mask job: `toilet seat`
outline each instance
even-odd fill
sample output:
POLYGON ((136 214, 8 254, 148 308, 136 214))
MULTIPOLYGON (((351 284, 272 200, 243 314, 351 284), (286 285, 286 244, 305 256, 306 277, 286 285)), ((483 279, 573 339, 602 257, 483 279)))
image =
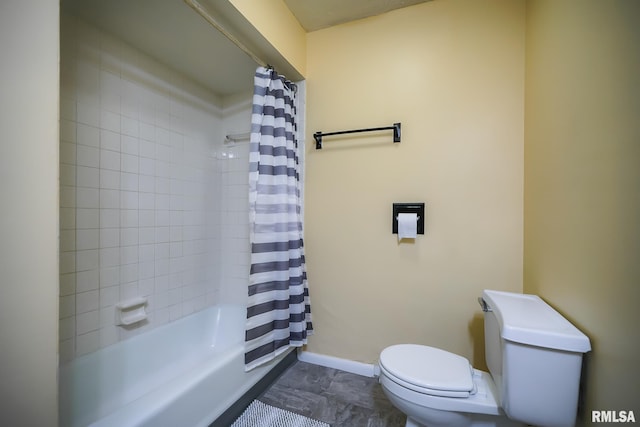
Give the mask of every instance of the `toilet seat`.
POLYGON ((473 369, 468 360, 461 356, 434 347, 412 344, 393 345, 383 350, 380 356, 380 368, 389 379, 400 385, 416 392, 435 396, 465 398, 476 393, 476 387, 472 377, 473 369))
POLYGON ((418 407, 426 408, 444 411, 451 411, 475 414, 479 414, 503 416, 504 415, 499 405, 495 386, 489 373, 477 370, 474 370, 474 381, 477 385, 478 391, 466 398, 448 397, 437 396, 412 390, 399 384, 396 378, 392 378, 388 376, 385 370, 381 369, 380 376, 380 383, 387 396, 393 395, 397 399, 407 402, 418 407))

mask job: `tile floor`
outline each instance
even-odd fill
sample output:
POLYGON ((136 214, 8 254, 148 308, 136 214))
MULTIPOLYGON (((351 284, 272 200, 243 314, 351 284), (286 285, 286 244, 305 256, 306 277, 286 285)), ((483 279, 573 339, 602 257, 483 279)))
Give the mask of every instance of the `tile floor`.
POLYGON ((407 417, 389 402, 376 378, 370 378, 334 369, 296 361, 259 397, 262 402, 327 423, 332 427, 404 427, 407 417))

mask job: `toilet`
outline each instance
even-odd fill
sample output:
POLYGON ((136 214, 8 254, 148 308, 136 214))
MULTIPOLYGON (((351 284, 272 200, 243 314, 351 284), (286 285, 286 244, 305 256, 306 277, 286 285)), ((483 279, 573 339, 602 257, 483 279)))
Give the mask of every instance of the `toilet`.
POLYGON ((550 427, 570 427, 575 425, 583 354, 591 350, 590 339, 538 296, 490 290, 485 290, 479 300, 484 313, 485 355, 489 372, 474 369, 466 358, 438 348, 415 344, 401 344, 388 347, 381 352, 379 362, 381 386, 392 404, 407 415, 406 427, 522 426, 527 425, 550 427))

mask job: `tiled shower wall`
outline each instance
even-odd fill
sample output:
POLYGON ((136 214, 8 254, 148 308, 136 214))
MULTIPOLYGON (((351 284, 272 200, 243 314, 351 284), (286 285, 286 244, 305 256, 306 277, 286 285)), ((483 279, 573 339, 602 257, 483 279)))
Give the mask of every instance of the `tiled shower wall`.
POLYGON ((250 95, 221 99, 116 38, 64 14, 61 22, 60 198, 60 359, 63 363, 218 303, 244 302, 248 278, 247 171, 248 143, 225 147, 222 143, 225 133, 249 131, 250 95), (139 296, 148 298, 148 320, 134 327, 124 328, 116 325, 116 303, 139 296))

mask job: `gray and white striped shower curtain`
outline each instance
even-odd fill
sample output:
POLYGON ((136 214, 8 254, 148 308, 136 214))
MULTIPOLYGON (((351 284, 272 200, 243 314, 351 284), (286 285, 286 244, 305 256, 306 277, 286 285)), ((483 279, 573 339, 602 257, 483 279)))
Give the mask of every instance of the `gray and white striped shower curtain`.
POLYGON ((296 86, 271 69, 259 67, 255 73, 251 130, 249 178, 249 195, 251 262, 245 343, 245 369, 249 370, 271 360, 291 346, 302 346, 313 331, 311 319, 302 234, 300 153, 297 139, 296 86))

